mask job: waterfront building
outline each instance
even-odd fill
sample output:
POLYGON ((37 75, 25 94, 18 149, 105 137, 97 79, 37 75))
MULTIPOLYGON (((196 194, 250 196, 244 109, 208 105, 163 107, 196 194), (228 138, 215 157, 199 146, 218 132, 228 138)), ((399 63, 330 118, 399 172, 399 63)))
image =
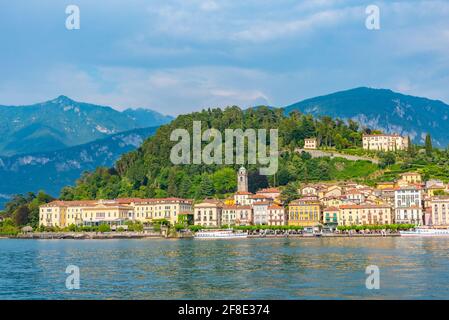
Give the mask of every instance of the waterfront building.
POLYGON ((61 209, 65 208, 65 221, 58 227, 66 227, 72 225, 83 225, 82 213, 84 208, 92 206, 98 203, 96 200, 85 200, 83 201, 64 201, 60 203, 61 209))
POLYGON ((194 217, 193 212, 181 212, 178 214, 178 218, 177 223, 180 224, 187 226, 195 224, 194 223, 194 217))
POLYGON ((128 221, 152 222, 154 220, 167 219, 172 225, 178 222, 178 213, 193 214, 192 201, 187 199, 175 198, 150 199, 130 198, 121 198, 113 200, 53 201, 40 207, 39 224, 43 226, 61 227, 67 227, 71 225, 92 225, 107 224, 111 225, 128 221))
POLYGON ((268 225, 272 226, 276 226, 287 225, 287 216, 285 210, 285 208, 276 204, 273 204, 268 207, 268 225))
POLYGON ((252 206, 232 205, 224 205, 222 212, 221 225, 250 225, 252 220, 252 206))
POLYGON ((220 227, 222 219, 222 212, 224 205, 221 201, 213 199, 205 199, 204 201, 198 204, 195 204, 194 209, 194 224, 203 226, 212 227, 220 227))
POLYGON ((88 226, 98 226, 102 224, 107 224, 111 226, 115 226, 122 225, 127 221, 133 221, 133 207, 121 204, 113 200, 102 200, 94 205, 83 208, 82 217, 83 225, 88 226))
POLYGON ((387 151, 406 150, 408 147, 408 141, 407 137, 405 137, 395 134, 376 134, 372 135, 364 134, 362 138, 363 149, 367 150, 380 151, 387 151))
POLYGON ((339 208, 337 207, 328 207, 323 210, 323 220, 322 222, 324 226, 330 230, 335 230, 338 224, 338 220, 339 208))
POLYGON ((339 225, 349 226, 354 225, 383 225, 392 224, 393 220, 392 212, 392 208, 387 205, 363 204, 361 205, 346 205, 340 206, 338 222, 339 225))
POLYGON ((233 205, 224 205, 222 210, 221 221, 221 225, 226 225, 231 226, 236 225, 237 214, 236 213, 236 208, 239 206, 233 205))
POLYGON ((236 220, 235 224, 237 225, 244 226, 251 225, 253 220, 253 211, 251 206, 245 205, 247 206, 244 205, 240 206, 236 206, 235 212, 236 214, 236 220))
POLYGON ((72 224, 78 225, 82 223, 81 213, 82 215, 82 209, 88 206, 94 205, 97 201, 63 201, 57 200, 40 206, 39 211, 39 225, 47 227, 59 227, 61 228, 66 227, 72 224))
POLYGON ((117 199, 118 203, 131 206, 133 209, 133 216, 131 220, 143 222, 152 222, 155 220, 160 220, 164 219, 169 221, 173 225, 179 222, 178 216, 181 212, 187 214, 193 214, 192 200, 172 197, 173 198, 151 198, 147 199, 135 198, 123 198, 117 199))
POLYGON ((254 225, 268 225, 268 210, 269 206, 273 203, 270 201, 264 200, 266 201, 261 201, 255 202, 252 204, 253 216, 253 221, 254 225))
POLYGON ((313 227, 319 225, 321 222, 321 204, 319 200, 315 197, 307 197, 292 201, 289 205, 288 216, 288 225, 308 227, 313 227))
POLYGON ((306 138, 304 141, 304 149, 314 150, 317 149, 318 145, 317 140, 316 138, 306 138))
POLYGON ((359 225, 361 220, 360 218, 360 214, 359 205, 351 204, 347 204, 349 205, 343 205, 339 207, 338 220, 338 225, 347 226, 359 225))
POLYGON ((428 226, 432 226, 432 207, 428 206, 430 207, 425 207, 424 212, 424 216, 423 221, 424 225, 428 226))
POLYGON ((415 224, 419 225, 422 224, 422 206, 421 189, 414 187, 404 187, 396 190, 394 194, 395 196, 394 207, 395 205, 395 222, 401 224, 415 224))
POLYGON ((440 196, 432 199, 430 203, 431 209, 431 217, 430 224, 433 226, 445 227, 449 227, 449 196, 440 196))
POLYGON ((393 221, 393 217, 392 208, 388 205, 366 204, 361 206, 360 223, 363 225, 383 225, 392 224, 394 220, 393 221))

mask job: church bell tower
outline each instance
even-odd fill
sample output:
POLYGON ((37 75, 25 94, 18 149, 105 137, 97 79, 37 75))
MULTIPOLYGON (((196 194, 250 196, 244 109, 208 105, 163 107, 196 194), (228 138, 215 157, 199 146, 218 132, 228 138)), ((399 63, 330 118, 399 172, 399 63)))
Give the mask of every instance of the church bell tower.
POLYGON ((246 169, 243 166, 239 169, 237 177, 238 181, 238 192, 248 192, 248 178, 246 169))

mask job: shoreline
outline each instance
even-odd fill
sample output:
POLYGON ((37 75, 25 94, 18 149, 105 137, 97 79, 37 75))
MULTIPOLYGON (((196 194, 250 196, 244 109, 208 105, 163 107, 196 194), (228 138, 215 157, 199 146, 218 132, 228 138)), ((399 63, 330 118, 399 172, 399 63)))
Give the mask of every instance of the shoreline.
MULTIPOLYGON (((193 235, 184 236, 168 237, 160 234, 148 233, 97 233, 93 232, 79 233, 73 233, 61 232, 59 233, 38 233, 20 234, 16 236, 4 236, 0 237, 0 241, 2 239, 47 240, 107 240, 130 239, 194 239, 193 235)), ((378 234, 324 234, 319 236, 310 234, 273 235, 248 235, 248 237, 243 239, 274 239, 291 238, 298 239, 303 238, 308 239, 331 238, 375 238, 398 237, 402 236, 398 233, 388 234, 378 234)))

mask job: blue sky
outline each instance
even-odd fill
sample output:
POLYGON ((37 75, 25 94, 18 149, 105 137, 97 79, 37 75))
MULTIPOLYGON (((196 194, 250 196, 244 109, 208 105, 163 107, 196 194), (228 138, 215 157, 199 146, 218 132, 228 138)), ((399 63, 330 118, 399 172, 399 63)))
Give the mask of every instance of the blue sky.
POLYGON ((7 105, 29 104, 49 100, 61 94, 77 100, 113 106, 118 109, 130 107, 143 107, 174 115, 207 107, 237 105, 244 107, 261 104, 283 106, 306 98, 360 86, 387 88, 404 93, 438 99, 449 102, 449 1, 426 0, 386 1, 319 0, 298 1, 286 0, 156 0, 152 1, 134 0, 121 1, 117 0, 18 0, 12 1, 0 0, 0 71, 0 104, 7 105), (69 31, 65 27, 65 7, 70 4, 78 5, 81 13, 81 29, 69 31), (379 5, 381 30, 373 31, 365 28, 365 8, 372 4, 379 5))

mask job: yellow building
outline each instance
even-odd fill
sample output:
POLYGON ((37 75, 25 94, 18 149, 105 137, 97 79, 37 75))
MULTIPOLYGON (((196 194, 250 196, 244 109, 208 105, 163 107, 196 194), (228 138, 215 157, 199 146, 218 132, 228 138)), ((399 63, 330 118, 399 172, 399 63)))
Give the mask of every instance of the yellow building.
POLYGON ((115 201, 108 201, 103 200, 92 206, 83 208, 82 215, 81 213, 83 225, 96 226, 103 224, 107 224, 113 226, 122 225, 129 220, 133 220, 133 207, 121 204, 115 201))
POLYGON ((380 190, 389 189, 394 189, 396 187, 396 183, 394 182, 379 182, 376 184, 376 188, 380 190))
POLYGON ((98 202, 94 200, 76 201, 62 201, 56 200, 44 205, 40 206, 39 213, 39 225, 50 227, 59 227, 63 228, 73 224, 77 225, 82 223, 82 217, 81 217, 83 209, 90 206, 94 205, 98 202))
POLYGON ((154 220, 159 220, 164 219, 169 221, 172 225, 176 224, 180 213, 187 214, 193 214, 193 208, 191 199, 174 198, 152 198, 146 199, 134 198, 116 199, 121 204, 128 205, 133 208, 133 216, 132 220, 143 222, 151 222, 154 220))
POLYGON ((193 214, 192 205, 192 201, 187 199, 175 198, 149 199, 131 198, 112 200, 97 200, 75 201, 56 201, 40 206, 39 224, 43 226, 61 227, 62 228, 72 225, 96 225, 104 223, 112 224, 120 220, 124 220, 146 222, 152 222, 153 220, 166 219, 173 225, 177 223, 179 214, 193 214))
POLYGON ((391 207, 387 205, 367 204, 362 205, 344 205, 340 206, 339 210, 338 221, 338 225, 348 226, 357 225, 384 225, 393 223, 393 212, 391 207))
POLYGON ((288 225, 308 227, 312 227, 321 224, 321 206, 320 201, 314 198, 303 198, 292 201, 289 205, 289 210, 288 208, 289 216, 288 225))
POLYGON ((420 173, 416 172, 407 172, 402 174, 401 173, 398 183, 414 184, 418 184, 422 183, 422 177, 420 173))
POLYGON ((206 199, 202 202, 194 205, 194 224, 203 226, 212 227, 220 227, 222 222, 222 213, 224 205, 221 201, 214 199, 206 199))

